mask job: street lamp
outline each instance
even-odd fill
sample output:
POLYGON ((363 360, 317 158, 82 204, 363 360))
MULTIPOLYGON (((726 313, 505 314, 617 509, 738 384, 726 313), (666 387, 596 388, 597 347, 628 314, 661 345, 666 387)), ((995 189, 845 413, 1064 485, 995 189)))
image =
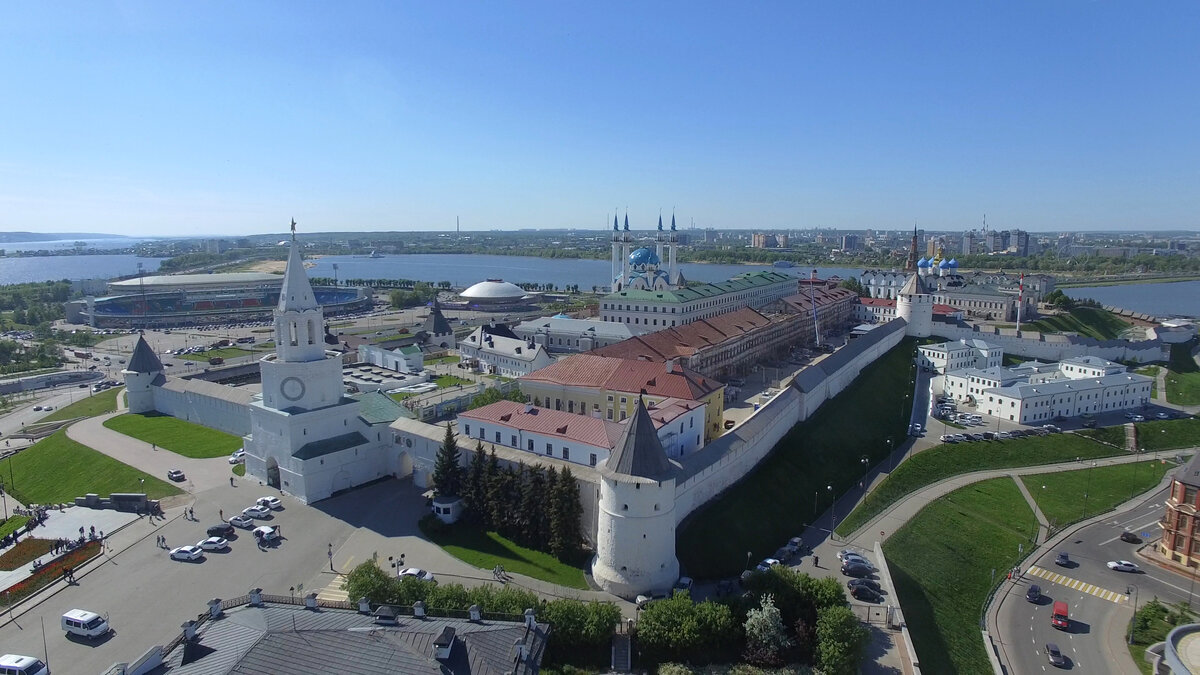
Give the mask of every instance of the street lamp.
POLYGON ((389 556, 388 559, 391 567, 396 570, 396 576, 399 577, 401 572, 405 567, 404 559, 406 555, 402 553, 397 557, 389 556))
POLYGON ((831 540, 834 536, 834 529, 836 525, 836 496, 833 491, 832 485, 827 485, 827 490, 831 495, 832 499, 831 506, 831 523, 830 532, 831 540))
MULTIPOLYGON (((891 437, 885 439, 888 446, 888 454, 891 455, 892 453, 892 447, 893 441, 891 437)), ((892 472, 894 472, 896 468, 897 463, 896 462, 895 457, 893 457, 893 465, 892 472)))
POLYGON ((1133 608, 1135 619, 1130 622, 1130 629, 1128 641, 1129 644, 1133 644, 1133 630, 1136 623, 1136 616, 1138 600, 1138 590, 1137 586, 1133 584, 1128 584, 1126 591, 1126 595, 1130 595, 1130 591, 1132 588, 1134 595, 1134 603, 1133 608))
POLYGON ((864 479, 860 482, 860 486, 865 490, 865 480, 866 476, 869 471, 869 467, 870 461, 868 456, 864 454, 860 458, 860 462, 864 468, 864 479))
POLYGON ((746 556, 746 562, 745 569, 749 570, 750 566, 750 563, 752 555, 752 551, 747 551, 746 556))

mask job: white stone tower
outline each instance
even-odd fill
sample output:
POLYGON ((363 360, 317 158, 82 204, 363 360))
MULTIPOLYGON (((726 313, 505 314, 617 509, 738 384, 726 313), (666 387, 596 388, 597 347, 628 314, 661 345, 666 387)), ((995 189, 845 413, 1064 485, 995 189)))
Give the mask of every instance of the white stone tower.
POLYGON ((644 405, 639 401, 622 437, 602 469, 597 529, 597 552, 592 564, 593 579, 606 591, 628 599, 649 591, 669 589, 679 577, 679 564, 675 554, 675 467, 667 457, 644 405))
POLYGON ((128 409, 133 413, 143 413, 155 411, 155 407, 153 387, 163 378, 163 365, 143 336, 139 336, 138 340, 126 368, 121 371, 126 385, 128 409))
POLYGON ((915 337, 929 337, 932 331, 933 297, 925 288, 923 280, 917 275, 912 274, 897 295, 897 317, 905 319, 908 323, 905 334, 915 337))
POLYGON ((262 395, 250 403, 251 432, 246 438, 246 472, 306 502, 326 498, 334 491, 360 482, 360 476, 335 462, 332 454, 366 444, 362 422, 357 418, 358 406, 353 400, 344 397, 340 353, 325 350, 323 312, 316 300, 302 263, 293 222, 291 247, 278 305, 274 313, 276 352, 260 359, 262 395))

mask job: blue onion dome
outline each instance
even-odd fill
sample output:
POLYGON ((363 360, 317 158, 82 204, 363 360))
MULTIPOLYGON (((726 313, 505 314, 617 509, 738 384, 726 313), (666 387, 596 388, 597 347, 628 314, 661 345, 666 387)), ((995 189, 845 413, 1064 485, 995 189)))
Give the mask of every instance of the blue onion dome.
POLYGON ((635 266, 650 265, 656 265, 660 263, 660 259, 654 250, 650 248, 639 248, 631 253, 629 259, 630 264, 635 266))
POLYGON ((938 266, 941 269, 946 269, 950 268, 950 264, 948 260, 943 259, 938 266))
POLYGON ((930 262, 923 257, 918 260, 917 265, 918 268, 926 268, 930 266, 930 262))
POLYGON ((949 264, 951 268, 956 268, 960 265, 959 264, 956 259, 951 259, 949 264))

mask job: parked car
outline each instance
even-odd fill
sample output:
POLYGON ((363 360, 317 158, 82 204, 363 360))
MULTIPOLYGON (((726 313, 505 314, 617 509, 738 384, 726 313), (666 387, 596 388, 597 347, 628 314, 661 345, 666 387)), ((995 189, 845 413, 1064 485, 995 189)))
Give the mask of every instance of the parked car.
POLYGON ((1122 560, 1118 560, 1116 561, 1110 561, 1106 563, 1108 568, 1111 570, 1123 572, 1134 573, 1139 572, 1140 568, 1133 562, 1122 560))
POLYGON ((875 566, 865 557, 855 554, 850 554, 842 559, 843 564, 849 563, 860 564, 875 570, 875 566))
POLYGON ((1031 584, 1027 589, 1025 596, 1028 602, 1037 603, 1041 600, 1042 595, 1040 586, 1036 584, 1031 584))
POLYGON ((231 454, 228 460, 229 464, 236 464, 244 462, 246 453, 245 453, 244 449, 239 449, 231 454))
POLYGON ((413 577, 423 581, 435 581, 435 575, 428 571, 418 568, 406 568, 399 571, 399 576, 404 577, 413 577))
POLYGON ((681 576, 674 586, 674 591, 682 591, 690 594, 692 588, 694 584, 694 582, 692 578, 685 576, 681 576))
POLYGON ((4 654, 0 659, 0 673, 8 673, 24 675, 50 675, 50 671, 47 665, 39 659, 29 656, 13 654, 4 654))
POLYGON ((1050 664, 1059 667, 1066 665, 1066 659, 1059 649, 1059 647, 1053 643, 1047 643, 1045 646, 1047 656, 1050 664))
POLYGON ((666 594, 662 592, 652 592, 649 594, 639 594, 635 599, 635 606, 640 609, 644 608, 650 604, 666 598, 666 594))
POLYGON ((1138 414, 1136 415, 1135 415, 1131 418, 1133 422, 1144 422, 1146 418, 1142 415, 1138 414))
POLYGON ((785 546, 793 555, 804 550, 804 544, 801 537, 792 537, 785 546))
POLYGON ((256 499, 256 504, 273 510, 278 510, 283 508, 282 502, 277 497, 271 496, 264 496, 256 499))
POLYGON ((848 589, 852 590, 857 586, 864 586, 878 593, 881 592, 881 585, 873 579, 865 578, 856 578, 848 580, 846 584, 848 589))
POLYGON ((841 571, 843 575, 854 577, 869 577, 873 575, 875 571, 872 567, 858 562, 850 562, 842 564, 841 571))
POLYGON ((204 556, 203 550, 197 546, 181 546, 170 551, 170 558, 174 560, 189 561, 196 561, 202 559, 204 556))
POLYGON ((860 585, 850 589, 851 596, 859 600, 872 603, 880 603, 883 599, 881 594, 869 587, 860 585))
POLYGON ((768 557, 762 560, 756 567, 757 571, 767 572, 773 567, 783 564, 777 559, 768 557))
POLYGON ((242 515, 253 518, 265 518, 270 516, 271 512, 269 508, 256 504, 256 505, 243 509, 242 515))
POLYGON ((1120 537, 1121 540, 1130 543, 1135 543, 1133 544, 1141 543, 1141 539, 1138 535, 1130 531, 1123 531, 1120 537))
POLYGON ((217 536, 211 536, 197 543, 197 546, 203 550, 223 550, 229 547, 229 543, 225 538, 217 536))
POLYGON ((251 529, 255 527, 255 519, 243 515, 239 515, 229 519, 229 524, 233 526, 245 529, 251 529))
POLYGON ((207 527, 207 534, 211 537, 226 537, 231 535, 235 532, 233 524, 224 522, 219 524, 214 525, 207 527))
POLYGON ((278 538, 279 536, 277 528, 272 526, 261 526, 254 529, 253 532, 254 537, 263 541, 270 541, 278 538))
POLYGON ((167 475, 169 479, 175 482, 181 482, 185 480, 185 475, 182 471, 177 469, 173 469, 168 471, 167 475))
POLYGON ((1170 414, 1163 412, 1159 412, 1154 416, 1158 419, 1163 420, 1170 419, 1170 414))

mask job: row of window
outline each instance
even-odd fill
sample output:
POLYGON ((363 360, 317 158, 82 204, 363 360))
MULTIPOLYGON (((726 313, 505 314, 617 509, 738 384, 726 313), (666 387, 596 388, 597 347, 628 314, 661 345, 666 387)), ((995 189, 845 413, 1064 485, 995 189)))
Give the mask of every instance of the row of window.
MULTIPOLYGON (((520 449, 517 434, 510 434, 510 442, 506 445, 502 440, 503 431, 494 431, 493 443, 520 449)), ((571 461, 569 446, 563 445, 559 450, 561 459, 571 461)), ((555 450, 552 442, 546 442, 545 447, 545 455, 549 457, 555 457, 555 450)), ((486 427, 480 426, 478 430, 478 439, 482 441, 488 441, 486 427)), ((536 452, 534 439, 529 438, 525 449, 530 452, 536 452)), ((597 453, 589 453, 589 466, 596 466, 598 459, 597 453)), ((469 437, 471 433, 470 424, 464 424, 464 434, 469 437)))

